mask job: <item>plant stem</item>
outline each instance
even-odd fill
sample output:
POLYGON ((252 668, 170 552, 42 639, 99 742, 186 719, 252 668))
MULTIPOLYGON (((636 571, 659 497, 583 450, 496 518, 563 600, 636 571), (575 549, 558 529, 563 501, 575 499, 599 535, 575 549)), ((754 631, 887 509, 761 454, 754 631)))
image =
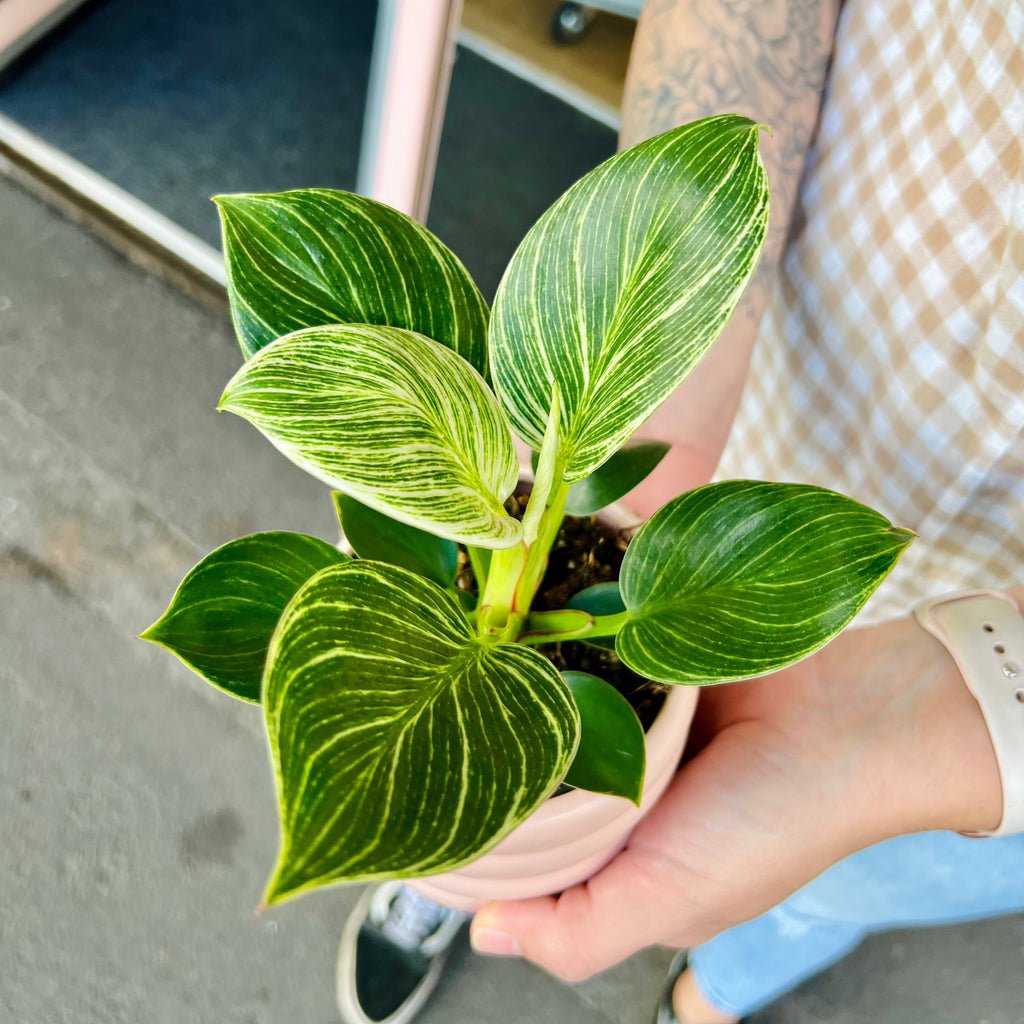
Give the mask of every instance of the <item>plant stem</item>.
MULTIPOLYGON (((527 645, 535 645, 568 641, 585 641, 592 638, 610 637, 616 634, 629 617, 628 611, 611 615, 593 617, 593 624, 590 628, 570 630, 559 632, 534 632, 525 634, 520 638, 520 642, 527 645)), ((527 619, 527 630, 531 622, 527 619)))
POLYGON ((569 485, 562 483, 559 472, 556 484, 549 492, 538 522, 536 539, 528 547, 524 542, 512 548, 493 551, 487 583, 480 602, 481 613, 479 621, 479 633, 492 635, 501 630, 503 638, 516 640, 529 613, 530 606, 546 567, 550 550, 562 522, 569 485))
POLYGON ((558 639, 573 637, 588 632, 593 625, 593 617, 584 611, 571 609, 561 609, 555 611, 531 612, 527 618, 519 641, 525 644, 536 644, 548 642, 551 637, 558 639))
POLYGON ((590 629, 593 625, 595 619, 589 613, 578 609, 563 608, 557 610, 531 612, 527 620, 526 627, 529 632, 577 632, 590 629))
POLYGON ((523 630, 535 594, 548 562, 549 553, 562 522, 570 485, 563 482, 565 455, 560 445, 560 397, 557 383, 552 384, 552 400, 533 487, 522 521, 522 543, 515 548, 498 550, 492 555, 488 580, 481 599, 478 633, 484 637, 515 641, 523 630))
POLYGON ((488 577, 488 572, 491 559, 491 551, 468 545, 466 549, 471 566, 473 570, 477 585, 477 607, 479 608, 481 604, 488 577))
POLYGON ((513 607, 526 616, 547 566, 550 551, 564 518, 564 508, 568 495, 570 485, 562 482, 560 470, 556 476, 554 484, 549 492, 540 518, 536 540, 529 546, 526 563, 515 589, 513 607))
POLYGON ((523 542, 511 548, 495 550, 492 555, 486 585, 482 591, 480 601, 481 614, 479 622, 481 633, 491 633, 496 628, 503 629, 513 610, 516 586, 527 560, 527 548, 523 542))
POLYGON ((585 639, 589 637, 608 637, 616 635, 630 617, 628 610, 618 613, 600 616, 594 616, 594 626, 578 638, 585 639))

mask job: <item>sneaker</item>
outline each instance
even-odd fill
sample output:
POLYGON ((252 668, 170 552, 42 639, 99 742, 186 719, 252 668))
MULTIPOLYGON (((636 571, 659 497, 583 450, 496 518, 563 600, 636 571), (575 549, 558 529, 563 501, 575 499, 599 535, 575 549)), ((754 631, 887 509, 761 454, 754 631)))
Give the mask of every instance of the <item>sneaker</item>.
POLYGON ((677 981, 688 965, 688 952, 680 951, 674 956, 669 968, 668 974, 660 995, 654 1024, 681 1024, 673 1009, 672 995, 677 981))
POLYGON ((436 986, 452 945, 470 915, 435 903, 398 882, 389 882, 366 890, 347 920, 340 943, 337 973, 337 1001, 342 1020, 347 1024, 407 1024, 413 1020, 436 986))
MULTIPOLYGON (((687 1022, 681 1021, 674 1010, 673 1001, 673 994, 677 981, 689 968, 689 956, 688 951, 684 950, 675 955, 669 968, 667 979, 662 989, 656 1014, 653 1024, 687 1024, 687 1022)), ((723 1011, 712 1011, 710 1015, 714 1019, 719 1020, 723 1019, 723 1011)), ((734 1016, 730 1018, 738 1024, 744 1023, 734 1016)), ((703 1024, 702 1020, 693 1024, 703 1024)))

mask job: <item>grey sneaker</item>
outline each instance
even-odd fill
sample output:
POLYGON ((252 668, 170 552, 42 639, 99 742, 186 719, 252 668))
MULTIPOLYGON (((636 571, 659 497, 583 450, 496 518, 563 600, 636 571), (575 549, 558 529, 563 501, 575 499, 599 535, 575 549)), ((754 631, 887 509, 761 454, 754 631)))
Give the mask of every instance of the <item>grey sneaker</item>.
POLYGON ((398 882, 391 882, 367 889, 347 920, 340 943, 336 986, 338 1007, 344 1024, 407 1024, 413 1020, 436 986, 452 945, 469 916, 433 902, 398 882))
POLYGON ((675 955, 670 965, 667 977, 662 989, 657 1010, 654 1024, 682 1024, 673 1009, 672 996, 676 982, 688 965, 688 951, 682 950, 675 955))
POLYGON ((670 965, 666 981, 662 989, 656 1014, 653 1024, 687 1024, 680 1020, 673 1008, 672 996, 676 983, 680 977, 689 967, 689 954, 688 950, 682 950, 675 955, 670 965))

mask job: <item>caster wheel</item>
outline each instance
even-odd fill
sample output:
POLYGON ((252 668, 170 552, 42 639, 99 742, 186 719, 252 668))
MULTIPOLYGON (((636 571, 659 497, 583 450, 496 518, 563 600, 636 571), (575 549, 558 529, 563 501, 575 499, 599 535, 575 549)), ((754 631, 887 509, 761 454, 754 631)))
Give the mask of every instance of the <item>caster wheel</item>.
POLYGON ((550 33, 552 40, 561 45, 569 45, 577 42, 585 36, 596 16, 597 12, 591 8, 576 2, 563 2, 558 7, 555 12, 550 25, 550 33))

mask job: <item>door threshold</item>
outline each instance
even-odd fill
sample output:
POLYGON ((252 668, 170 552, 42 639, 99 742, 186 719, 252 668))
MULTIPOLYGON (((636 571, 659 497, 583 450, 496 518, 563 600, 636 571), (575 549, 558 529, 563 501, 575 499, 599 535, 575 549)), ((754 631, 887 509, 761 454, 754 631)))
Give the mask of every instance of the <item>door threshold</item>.
POLYGON ((218 250, 72 157, 48 143, 7 116, 0 113, 0 172, 75 222, 84 225, 131 262, 164 279, 212 309, 225 310, 227 305, 223 259, 218 250))

